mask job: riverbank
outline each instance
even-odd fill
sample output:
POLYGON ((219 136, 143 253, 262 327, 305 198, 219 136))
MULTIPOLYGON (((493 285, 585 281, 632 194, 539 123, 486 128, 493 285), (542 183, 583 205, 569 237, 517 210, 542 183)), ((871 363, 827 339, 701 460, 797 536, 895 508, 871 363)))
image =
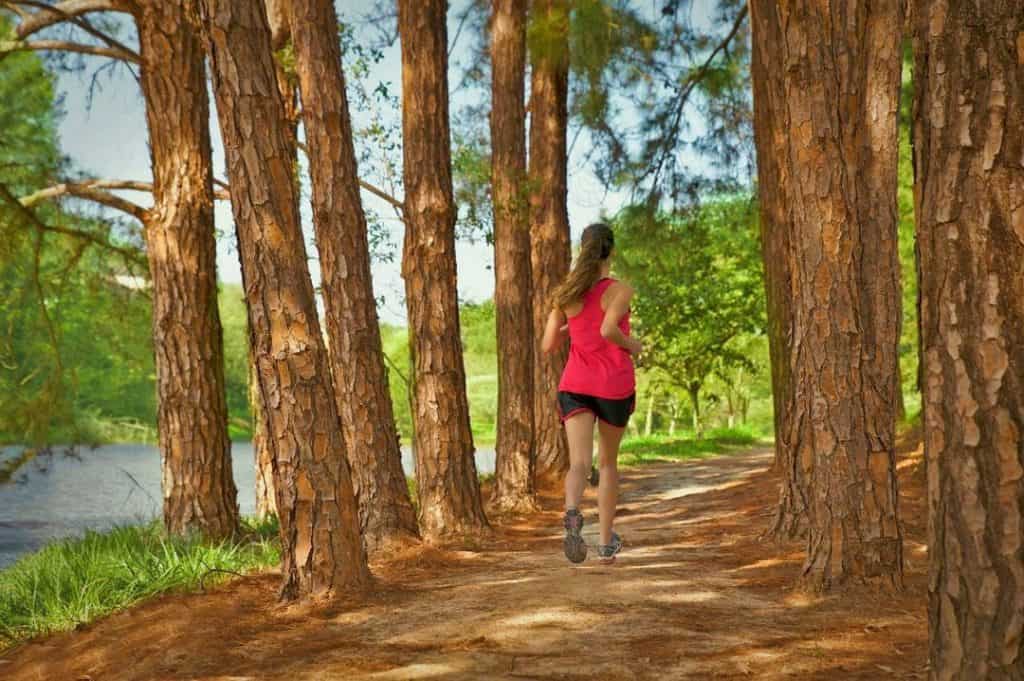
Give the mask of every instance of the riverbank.
MULTIPOLYGON (((247 520, 246 531, 240 541, 216 545, 164 538, 158 523, 120 525, 114 529, 98 532, 85 529, 85 538, 57 541, 23 557, 0 573, 0 646, 48 632, 73 629, 161 592, 193 590, 212 583, 230 573, 271 568, 278 563, 275 528, 247 520)), ((687 438, 649 438, 626 441, 620 459, 623 466, 638 466, 658 462, 696 459, 748 449, 758 441, 752 434, 740 431, 714 431, 701 441, 687 438)), ((20 491, 48 509, 53 504, 28 489, 20 491)), ((138 490, 140 471, 125 471, 134 481, 138 490)), ((80 470, 73 470, 68 485, 81 480, 80 470)), ((480 475, 485 488, 494 475, 487 473, 480 475)), ((253 513, 252 505, 246 500, 242 512, 253 513)), ((102 496, 108 506, 113 495, 107 492, 102 496)), ((146 501, 155 509, 156 498, 150 496, 146 501)), ((60 476, 48 480, 60 484, 60 476)), ((119 464, 105 463, 105 469, 119 464)), ((142 500, 145 492, 136 492, 142 500)))
MULTIPOLYGON (((627 544, 616 565, 605 567, 591 560, 574 567, 560 554, 560 500, 554 492, 541 496, 543 511, 528 517, 502 519, 491 536, 471 547, 418 547, 373 565, 377 581, 373 594, 322 608, 278 605, 274 599, 279 576, 274 572, 234 579, 203 592, 165 594, 75 631, 36 639, 0 655, 0 670, 10 680, 89 677, 109 681, 245 678, 250 680, 480 678, 727 679, 873 681, 882 678, 924 679, 927 645, 924 465, 920 448, 912 441, 901 448, 899 470, 906 559, 905 590, 895 593, 856 585, 822 598, 793 590, 803 558, 802 541, 775 544, 761 540, 777 499, 778 483, 768 448, 625 468, 618 527, 627 544)), ((590 489, 583 509, 591 519, 595 500, 590 489)), ((584 536, 593 544, 596 524, 588 522, 584 536)))

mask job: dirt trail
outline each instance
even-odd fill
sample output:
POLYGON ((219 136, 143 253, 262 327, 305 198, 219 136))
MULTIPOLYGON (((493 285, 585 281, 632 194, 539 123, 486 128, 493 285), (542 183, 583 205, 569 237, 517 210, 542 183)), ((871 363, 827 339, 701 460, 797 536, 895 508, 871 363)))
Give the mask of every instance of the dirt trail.
MULTIPOLYGON (((771 454, 763 450, 691 462, 651 465, 624 470, 622 507, 617 527, 627 544, 615 566, 601 566, 592 559, 576 568, 562 557, 557 496, 545 497, 543 514, 502 523, 494 536, 471 550, 418 549, 376 567, 380 586, 373 597, 327 610, 274 605, 276 574, 239 579, 209 593, 165 596, 75 632, 31 643, 0 656, 0 677, 13 681, 201 679, 205 681, 348 679, 565 679, 924 679, 926 656, 924 513, 920 451, 905 454, 901 464, 902 515, 906 521, 907 589, 894 595, 859 586, 827 598, 812 598, 790 588, 800 570, 801 544, 776 545, 759 540, 777 495, 777 480, 768 470, 771 454)), ((594 521, 593 490, 583 510, 594 521)), ((588 529, 591 544, 596 542, 594 522, 588 529)))

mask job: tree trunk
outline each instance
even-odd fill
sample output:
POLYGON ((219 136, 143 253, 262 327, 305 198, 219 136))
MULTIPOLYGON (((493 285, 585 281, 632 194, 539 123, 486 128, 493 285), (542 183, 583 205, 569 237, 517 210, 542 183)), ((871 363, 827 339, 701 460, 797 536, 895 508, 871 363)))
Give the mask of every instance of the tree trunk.
POLYGON ((166 530, 179 535, 196 530, 216 540, 230 536, 238 529, 238 510, 230 458, 221 325, 218 311, 209 114, 202 47, 179 4, 149 0, 138 5, 136 17, 142 59, 141 86, 145 99, 154 184, 154 204, 145 221, 145 233, 153 292, 153 330, 158 398, 158 426, 162 465, 163 513, 166 530))
POLYGON ((323 301, 330 349, 329 355, 336 395, 359 510, 362 538, 369 552, 417 538, 416 520, 401 462, 401 456, 372 285, 366 219, 362 208, 335 11, 331 0, 290 0, 289 9, 302 101, 312 188, 313 221, 320 259, 323 301))
POLYGON ((790 274, 794 298, 790 366, 793 398, 784 415, 784 443, 800 470, 797 481, 807 501, 808 547, 803 573, 805 585, 817 591, 850 579, 878 579, 897 586, 902 585, 902 540, 898 521, 894 447, 896 370, 900 321, 897 244, 897 138, 901 64, 900 37, 902 2, 886 0, 870 5, 852 0, 802 1, 784 4, 757 0, 754 25, 762 59, 768 50, 780 51, 767 91, 780 86, 784 96, 777 100, 769 91, 769 103, 783 105, 771 112, 771 125, 784 136, 780 175, 788 178, 785 198, 790 206, 790 274))
MULTIPOLYGON (((255 470, 255 498, 256 514, 259 519, 264 519, 277 513, 273 480, 273 465, 271 453, 267 446, 266 419, 260 393, 253 350, 250 346, 250 375, 249 400, 252 411, 252 442, 255 470)), ((298 107, 295 84, 276 53, 274 61, 276 82, 285 107, 286 130, 289 153, 298 185, 297 111, 298 107)), ((275 51, 281 50, 289 44, 291 39, 284 0, 266 0, 267 15, 272 38, 272 46, 275 51)))
POLYGON ((654 404, 655 400, 654 393, 653 390, 648 397, 648 401, 645 420, 644 435, 649 437, 652 434, 653 428, 654 404))
POLYGON ((252 443, 255 471, 255 504, 257 517, 262 520, 277 514, 274 485, 273 462, 267 441, 266 418, 260 392, 256 363, 252 350, 250 350, 249 402, 252 410, 252 443))
POLYGON ((281 57, 283 52, 292 42, 292 34, 288 11, 289 0, 265 0, 266 10, 271 36, 271 45, 275 53, 274 62, 276 86, 281 95, 285 114, 287 142, 292 162, 292 169, 296 184, 299 185, 298 148, 299 103, 297 95, 297 84, 295 76, 281 57))
MULTIPOLYGON (((567 208, 567 102, 569 59, 568 42, 569 8, 565 0, 535 0, 532 5, 533 22, 543 21, 547 28, 544 45, 531 44, 531 79, 529 160, 531 247, 534 328, 539 331, 544 328, 553 300, 554 291, 568 273, 571 259, 570 236, 567 208)), ((557 410, 556 396, 558 383, 567 358, 567 349, 563 346, 559 351, 549 354, 537 353, 534 369, 534 433, 536 456, 536 476, 551 483, 566 472, 569 466, 567 441, 557 410)))
POLYGON ((534 334, 532 321, 530 237, 526 199, 525 81, 527 0, 494 0, 491 28, 492 99, 491 130, 495 265, 495 298, 498 354, 498 414, 494 506, 503 511, 523 512, 535 509, 533 438, 534 400, 533 390, 534 334))
POLYGON ((461 342, 457 292, 454 230, 456 217, 452 188, 447 76, 446 0, 398 0, 402 60, 403 104, 402 108, 406 231, 402 267, 407 299, 411 355, 414 362, 414 413, 420 523, 422 533, 429 540, 475 534, 487 527, 480 496, 469 415, 461 342))
POLYGON ((695 438, 699 440, 703 437, 703 425, 701 417, 699 398, 700 384, 692 384, 686 388, 691 401, 692 415, 692 425, 695 438))
POLYGON ((298 213, 298 199, 292 179, 281 97, 276 87, 267 18, 260 0, 201 0, 213 67, 213 85, 225 148, 237 236, 261 392, 268 423, 268 442, 273 456, 282 545, 283 598, 334 594, 345 589, 363 589, 369 584, 366 556, 359 534, 359 521, 323 338, 319 324, 298 213))
POLYGON ((785 162, 788 146, 788 132, 780 124, 785 118, 785 90, 783 80, 783 53, 780 48, 782 36, 774 3, 750 2, 752 41, 751 67, 754 103, 754 131, 757 156, 760 227, 766 298, 774 422, 775 468, 782 475, 779 498, 774 518, 766 534, 779 542, 802 536, 806 526, 806 501, 803 496, 801 481, 803 470, 787 440, 793 392, 790 364, 792 352, 793 321, 792 275, 790 264, 791 203, 786 196, 791 182, 785 162))
POLYGON ((915 95, 914 118, 917 236, 921 256, 924 389, 925 456, 928 466, 930 580, 929 599, 931 679, 937 680, 1024 680, 1024 384, 1024 48, 1024 15, 1018 0, 991 0, 981 3, 958 0, 920 0, 915 5, 915 95))

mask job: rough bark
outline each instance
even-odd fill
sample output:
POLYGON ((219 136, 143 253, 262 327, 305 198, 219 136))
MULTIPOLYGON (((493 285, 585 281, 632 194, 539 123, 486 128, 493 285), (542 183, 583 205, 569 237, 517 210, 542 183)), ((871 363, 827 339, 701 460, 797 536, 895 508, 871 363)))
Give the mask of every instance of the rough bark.
POLYGON ((290 0, 289 9, 303 109, 304 129, 308 141, 314 227, 320 259, 323 302, 330 348, 329 357, 359 512, 363 541, 370 552, 417 538, 416 520, 401 462, 401 452, 390 395, 371 276, 366 217, 362 207, 335 10, 331 0, 290 0))
POLYGON ((281 51, 286 49, 292 42, 292 34, 288 10, 289 0, 265 0, 266 10, 271 36, 271 44, 275 54, 274 63, 277 88, 281 95, 285 113, 287 142, 293 163, 293 170, 297 186, 299 181, 298 148, 299 101, 297 94, 297 83, 295 74, 291 73, 280 57, 281 51))
POLYGON ((318 320, 299 219, 297 194, 292 180, 282 100, 276 86, 267 18, 261 0, 200 0, 213 68, 213 86, 225 149, 250 327, 275 474, 275 491, 281 529, 283 572, 282 598, 334 594, 345 589, 362 589, 370 583, 365 551, 359 536, 359 521, 323 338, 318 320))
MULTIPOLYGON (((568 273, 571 259, 570 238, 567 205, 567 105, 569 61, 568 40, 569 6, 564 0, 537 0, 532 4, 533 21, 544 21, 548 27, 559 27, 546 32, 543 44, 530 44, 531 77, 529 156, 530 214, 534 329, 543 329, 553 302, 554 291, 568 273)), ((534 445, 536 453, 536 477, 547 482, 553 482, 567 471, 569 466, 567 441, 557 410, 556 396, 558 383, 567 358, 567 347, 550 354, 537 353, 534 372, 534 445)))
POLYGON ((530 243, 526 190, 525 85, 527 0, 494 0, 491 24, 492 106, 490 121, 491 130, 495 265, 495 299, 498 352, 498 412, 494 506, 503 511, 529 511, 535 507, 533 440, 533 386, 534 334, 532 318, 530 243))
POLYGON ((902 542, 898 520, 894 451, 896 370, 899 328, 896 179, 900 52, 901 1, 887 0, 869 4, 848 0, 806 0, 784 4, 757 0, 751 2, 758 58, 764 60, 771 49, 781 53, 773 61, 760 63, 769 72, 769 84, 758 91, 772 108, 768 121, 773 135, 783 135, 781 156, 771 155, 786 190, 781 198, 789 205, 789 273, 793 298, 789 380, 793 393, 781 417, 787 467, 800 468, 793 477, 807 502, 808 540, 803 582, 812 589, 823 589, 849 579, 874 580, 902 585, 902 542))
POLYGON ((197 530, 214 539, 232 535, 238 527, 238 511, 230 458, 221 327, 218 310, 209 113, 202 45, 187 22, 181 5, 150 0, 138 3, 135 15, 142 58, 141 85, 145 99, 153 175, 154 204, 144 221, 148 260, 153 290, 153 330, 158 398, 158 426, 162 465, 163 517, 168 531, 179 534, 197 530))
POLYGON ((398 7, 402 62, 403 100, 403 175, 405 191, 405 233, 402 268, 406 292, 413 373, 413 392, 420 530, 431 541, 477 533, 488 526, 481 503, 469 415, 458 311, 454 230, 456 217, 452 187, 447 75, 446 0, 399 0, 398 7))
POLYGON ((920 249, 924 378, 925 455, 928 464, 930 673, 932 680, 1024 680, 1024 380, 1024 13, 1018 0, 991 0, 981 3, 958 0, 918 0, 914 12, 915 94, 914 118, 917 236, 920 249))
POLYGON ((782 475, 779 500, 768 535, 777 540, 786 540, 801 536, 805 529, 806 501, 801 490, 800 479, 802 472, 786 439, 789 428, 788 410, 793 398, 793 388, 789 364, 792 351, 792 285, 789 258, 791 219, 786 193, 791 182, 786 164, 788 133, 778 122, 784 119, 785 95, 780 26, 772 8, 762 3, 751 2, 752 45, 751 66, 754 101, 754 128, 757 157, 761 241, 766 296, 775 439, 775 467, 782 475))

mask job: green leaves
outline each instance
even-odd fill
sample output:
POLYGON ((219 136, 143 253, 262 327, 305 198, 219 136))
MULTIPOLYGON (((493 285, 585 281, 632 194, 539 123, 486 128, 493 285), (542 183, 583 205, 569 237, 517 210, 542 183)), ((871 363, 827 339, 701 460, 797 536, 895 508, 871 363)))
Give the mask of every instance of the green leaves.
POLYGON ((658 370, 664 382, 684 391, 704 384, 711 372, 739 366, 753 371, 754 365, 737 341, 747 335, 764 333, 765 320, 763 289, 756 226, 756 207, 746 195, 713 197, 691 210, 670 215, 653 213, 645 206, 632 206, 622 211, 615 219, 617 248, 614 262, 616 271, 636 289, 632 310, 637 333, 644 340, 647 367, 658 370))

